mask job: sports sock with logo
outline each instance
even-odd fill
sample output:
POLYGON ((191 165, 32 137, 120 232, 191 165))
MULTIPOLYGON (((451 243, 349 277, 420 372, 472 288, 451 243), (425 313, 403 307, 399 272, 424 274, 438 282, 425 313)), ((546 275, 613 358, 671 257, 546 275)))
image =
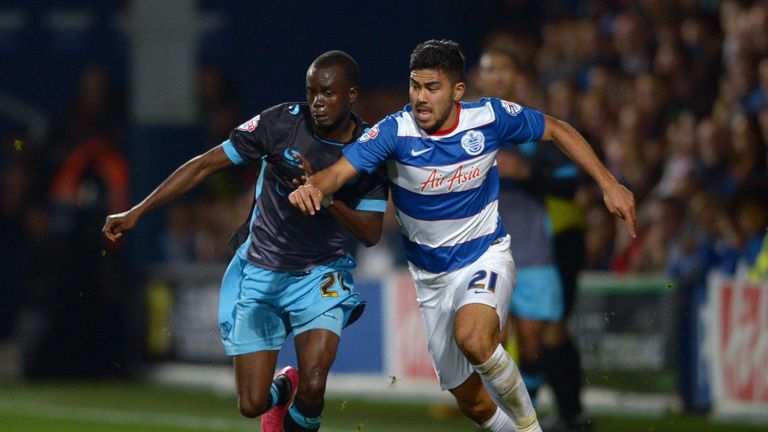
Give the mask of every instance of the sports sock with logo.
POLYGON ((541 432, 534 408, 517 366, 502 346, 498 345, 491 357, 483 363, 473 367, 480 377, 489 395, 497 405, 511 420, 517 430, 523 432, 541 432))

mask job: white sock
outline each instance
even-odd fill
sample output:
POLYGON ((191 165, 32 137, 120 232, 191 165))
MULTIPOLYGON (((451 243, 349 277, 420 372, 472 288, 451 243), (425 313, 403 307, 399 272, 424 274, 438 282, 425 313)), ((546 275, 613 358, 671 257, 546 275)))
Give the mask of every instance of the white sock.
POLYGON ((533 405, 521 376, 519 370, 509 355, 499 344, 491 357, 480 365, 472 365, 479 375, 490 396, 501 410, 510 418, 517 431, 524 432, 541 432, 533 405))
POLYGON ((502 410, 497 408, 495 414, 487 421, 480 425, 483 429, 492 432, 512 432, 516 431, 515 426, 512 421, 502 410))

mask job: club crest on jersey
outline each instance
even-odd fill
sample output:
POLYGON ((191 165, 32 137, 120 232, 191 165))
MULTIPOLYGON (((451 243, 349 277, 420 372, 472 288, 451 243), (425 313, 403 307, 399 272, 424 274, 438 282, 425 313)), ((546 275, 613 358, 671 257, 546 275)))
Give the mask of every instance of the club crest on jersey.
POLYGON ((465 151, 470 155, 478 155, 483 151, 484 147, 484 143, 485 139, 483 133, 479 131, 471 130, 464 135, 461 140, 461 144, 465 151))
POLYGON ((502 106, 508 113, 509 114, 513 116, 517 116, 522 110, 522 106, 516 103, 503 100, 500 101, 502 106))
POLYGON ((237 129, 242 131, 253 132, 257 127, 260 119, 260 115, 258 115, 253 118, 249 120, 241 125, 237 127, 237 129))
POLYGON ((299 153, 299 152, 290 148, 286 148, 283 153, 283 159, 289 164, 293 166, 298 166, 301 162, 295 155, 299 153))
POLYGON ((288 108, 288 112, 293 115, 297 115, 299 113, 300 109, 299 105, 290 105, 288 108))
POLYGON ((365 131, 365 133, 357 140, 360 142, 365 142, 376 138, 376 137, 379 133, 379 129, 378 125, 376 125, 371 128, 365 131))

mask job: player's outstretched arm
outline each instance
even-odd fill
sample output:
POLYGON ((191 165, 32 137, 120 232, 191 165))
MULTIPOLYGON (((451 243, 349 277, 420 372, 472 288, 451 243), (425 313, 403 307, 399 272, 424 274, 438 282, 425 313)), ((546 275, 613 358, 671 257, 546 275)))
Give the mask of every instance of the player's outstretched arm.
POLYGON ((305 184, 300 186, 289 195, 289 200, 291 204, 300 209, 303 213, 313 215, 321 209, 322 205, 322 201, 325 195, 333 194, 356 175, 357 171, 343 155, 339 160, 332 165, 310 176, 305 184))
POLYGON ((636 227, 635 204, 632 192, 619 183, 616 179, 599 159, 591 147, 579 132, 567 123, 545 114, 545 129, 542 140, 554 140, 562 150, 596 181, 603 191, 605 205, 611 213, 625 220, 629 232, 632 237, 636 237, 636 227))
POLYGON ((220 144, 211 150, 188 161, 177 169, 156 188, 142 201, 127 211, 107 216, 103 230, 103 234, 109 239, 113 241, 121 237, 122 233, 132 228, 138 221, 144 213, 169 201, 199 184, 206 178, 212 174, 232 164, 220 144))

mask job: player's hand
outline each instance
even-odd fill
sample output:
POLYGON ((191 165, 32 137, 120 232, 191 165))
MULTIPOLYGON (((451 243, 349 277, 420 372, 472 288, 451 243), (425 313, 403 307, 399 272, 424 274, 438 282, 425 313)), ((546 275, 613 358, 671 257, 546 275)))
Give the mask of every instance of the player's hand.
POLYGON ((305 184, 309 178, 314 172, 310 162, 300 152, 296 152, 292 155, 302 162, 297 166, 305 172, 300 178, 295 178, 292 180, 293 184, 297 186, 305 184))
POLYGON ((321 203, 324 197, 323 192, 312 184, 305 184, 300 186, 289 195, 289 202, 305 214, 313 215, 321 210, 321 203))
POLYGON ((112 241, 115 241, 122 236, 122 233, 132 228, 137 223, 139 216, 133 210, 128 210, 128 211, 107 216, 105 223, 102 229, 103 235, 112 241))
POLYGON ((635 200, 632 192, 619 183, 616 183, 603 189, 603 196, 606 207, 612 214, 625 220, 628 231, 632 238, 636 238, 636 223, 635 200))

